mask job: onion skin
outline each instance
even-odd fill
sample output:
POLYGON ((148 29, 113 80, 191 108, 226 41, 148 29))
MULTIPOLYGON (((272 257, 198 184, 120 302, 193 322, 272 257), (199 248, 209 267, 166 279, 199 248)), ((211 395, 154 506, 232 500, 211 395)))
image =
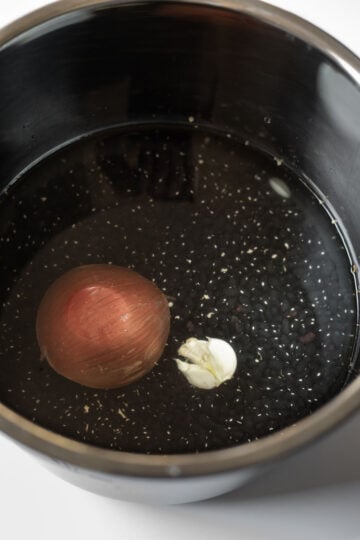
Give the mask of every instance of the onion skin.
POLYGON ((42 356, 46 358, 54 370, 61 375, 82 385, 94 388, 116 388, 127 385, 139 379, 151 370, 162 354, 168 337, 170 325, 170 313, 167 299, 155 284, 130 269, 111 265, 95 264, 75 268, 63 275, 52 284, 46 292, 38 309, 36 324, 36 333, 42 356))

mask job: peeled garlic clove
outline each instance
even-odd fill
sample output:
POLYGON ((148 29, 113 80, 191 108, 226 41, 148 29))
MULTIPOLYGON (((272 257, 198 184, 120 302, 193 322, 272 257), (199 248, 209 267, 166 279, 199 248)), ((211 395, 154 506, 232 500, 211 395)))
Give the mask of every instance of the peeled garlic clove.
POLYGON ((219 379, 223 382, 231 378, 236 370, 237 364, 237 360, 236 355, 231 345, 223 340, 214 338, 208 338, 208 346, 212 359, 212 364, 213 368, 219 379))
POLYGON ((200 365, 204 362, 207 357, 208 353, 208 342, 203 340, 199 340, 195 338, 189 338, 178 350, 178 354, 184 357, 189 361, 200 365))
POLYGON ((198 365, 194 364, 189 364, 188 362, 176 359, 176 362, 179 369, 184 375, 190 384, 199 388, 204 389, 211 389, 218 386, 218 382, 215 376, 209 371, 198 365))
POLYGON ((178 354, 184 357, 186 361, 176 360, 179 369, 191 384, 199 388, 205 389, 209 389, 217 387, 224 382, 232 377, 236 369, 237 365, 236 355, 232 347, 228 343, 223 340, 215 338, 207 338, 207 341, 194 338, 190 338, 178 349, 178 354))

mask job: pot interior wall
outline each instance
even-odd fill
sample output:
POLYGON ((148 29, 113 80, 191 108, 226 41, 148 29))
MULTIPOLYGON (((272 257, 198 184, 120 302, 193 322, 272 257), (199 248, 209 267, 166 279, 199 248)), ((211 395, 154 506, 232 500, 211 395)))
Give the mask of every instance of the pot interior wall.
POLYGON ((360 122, 360 92, 355 83, 331 60, 314 48, 285 32, 250 16, 214 7, 170 3, 107 5, 75 11, 54 19, 26 32, 2 47, 0 57, 0 176, 3 186, 41 156, 73 138, 111 125, 143 122, 187 122, 189 117, 201 124, 209 124, 223 130, 241 134, 290 163, 298 170, 312 179, 339 212, 351 235, 355 249, 360 248, 360 236, 357 229, 357 210, 359 202, 358 173, 360 166, 360 122))

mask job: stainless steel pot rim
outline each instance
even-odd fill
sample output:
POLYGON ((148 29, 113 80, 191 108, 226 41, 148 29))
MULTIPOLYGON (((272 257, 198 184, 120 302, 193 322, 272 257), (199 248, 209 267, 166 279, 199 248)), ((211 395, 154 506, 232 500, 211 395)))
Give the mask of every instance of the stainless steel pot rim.
MULTIPOLYGON (((144 477, 164 478, 177 476, 182 477, 212 474, 228 472, 265 463, 282 457, 305 444, 324 434, 355 411, 360 406, 360 378, 357 378, 337 396, 311 415, 291 426, 257 441, 231 448, 194 454, 166 455, 150 455, 122 452, 95 447, 66 438, 39 426, 19 415, 0 403, 0 429, 18 442, 57 461, 63 461, 69 465, 99 472, 144 477)), ((240 13, 248 14, 306 42, 310 46, 320 50, 335 62, 347 76, 360 86, 360 60, 344 46, 316 27, 296 16, 257 0, 178 0, 172 3, 192 4, 216 7, 240 13)), ((54 18, 79 9, 89 8, 112 7, 125 4, 123 0, 61 0, 31 13, 0 30, 0 50, 16 37, 33 28, 54 18)), ((143 0, 127 0, 126 4, 143 4, 150 3, 143 0)), ((168 0, 152 0, 151 3, 169 3, 168 0)))

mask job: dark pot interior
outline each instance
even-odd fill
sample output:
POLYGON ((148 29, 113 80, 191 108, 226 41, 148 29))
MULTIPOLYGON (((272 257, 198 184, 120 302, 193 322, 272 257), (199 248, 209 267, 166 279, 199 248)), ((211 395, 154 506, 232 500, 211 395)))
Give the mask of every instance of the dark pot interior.
MULTIPOLYGON (((357 372, 357 297, 357 253, 360 248, 358 221, 360 152, 360 94, 352 56, 305 25, 302 29, 288 16, 286 31, 280 14, 275 25, 260 6, 256 15, 213 6, 158 2, 114 5, 105 3, 67 12, 12 37, 0 48, 0 182, 4 190, 1 223, 2 246, 1 295, 6 313, 0 365, 4 372, 0 401, 42 427, 94 445, 129 451, 172 454, 224 448, 259 438, 301 419, 335 397, 357 372), (172 284, 166 293, 174 295, 181 289, 188 300, 179 307, 178 339, 169 347, 168 358, 174 358, 177 344, 194 333, 204 338, 210 329, 197 321, 197 298, 191 300, 194 283, 189 283, 185 274, 171 282, 173 261, 160 266, 160 245, 169 239, 164 232, 171 222, 170 257, 178 250, 183 260, 190 255, 181 248, 181 236, 186 230, 193 239, 195 264, 204 278, 200 291, 210 290, 206 259, 222 272, 221 254, 212 257, 199 232, 214 225, 199 212, 199 226, 192 229, 187 221, 191 207, 201 204, 197 183, 217 172, 221 184, 225 177, 211 157, 223 151, 225 139, 229 156, 241 151, 229 166, 233 175, 227 186, 236 191, 236 176, 264 180, 280 178, 294 186, 305 229, 317 239, 316 227, 333 227, 333 240, 339 250, 328 273, 324 265, 306 275, 326 282, 326 287, 344 294, 325 305, 316 322, 323 333, 321 340, 305 319, 312 314, 306 312, 294 335, 302 352, 298 370, 285 361, 265 367, 258 377, 251 374, 256 348, 240 346, 246 362, 239 369, 239 380, 250 379, 240 390, 243 407, 259 407, 248 422, 275 406, 276 392, 290 392, 281 405, 287 420, 279 421, 279 411, 254 431, 249 426, 222 439, 230 411, 240 421, 231 383, 216 402, 178 381, 175 367, 159 369, 140 388, 146 394, 164 378, 160 398, 167 403, 163 416, 148 418, 150 431, 165 422, 173 394, 180 390, 191 405, 173 411, 172 421, 163 432, 175 431, 170 441, 150 444, 146 436, 134 444, 135 431, 124 427, 125 446, 115 440, 108 423, 119 419, 118 404, 122 399, 136 409, 138 387, 120 392, 96 393, 71 384, 36 362, 37 347, 33 327, 36 307, 47 286, 64 270, 91 261, 130 265, 157 281, 162 270, 172 284), (200 402, 205 413, 186 444, 174 426, 191 421, 200 402), (71 239, 81 246, 70 251, 55 243, 74 223, 76 231, 71 239), (158 168, 146 158, 166 145, 165 168, 158 168), (108 219, 129 236, 129 246, 114 230, 106 236, 108 219), (211 428, 217 433, 214 440, 198 448, 198 441, 211 428), (318 371, 321 378, 315 400, 308 397, 318 371), (109 181, 110 189, 98 187, 99 170, 109 181), (121 156, 135 146, 132 167, 121 156), (141 201, 143 210, 132 221, 131 210, 141 201), (55 258, 45 250, 49 241, 58 250, 55 258), (174 149, 192 157, 182 160, 171 154, 174 149), (281 377, 289 378, 273 389, 271 380, 281 377), (268 401, 264 401, 265 379, 270 379, 268 401), (155 201, 155 210, 146 207, 146 196, 155 201), (94 437, 90 437, 89 424, 98 422, 94 437), (206 407, 215 407, 215 416, 208 417, 206 407), (96 228, 89 227, 95 207, 96 228), (20 299, 7 306, 11 293, 20 299), (207 148, 203 144, 209 132, 212 138, 207 148), (164 187, 155 183, 164 175, 164 187), (136 250, 133 258, 121 254, 136 250), (49 156, 56 150, 60 151, 55 160, 49 156), (15 245, 24 246, 14 256, 15 245), (37 257, 33 268, 29 270, 29 262, 37 257), (139 224, 145 231, 133 233, 139 224), (326 345, 331 363, 324 357, 326 345), (322 50, 328 43, 331 53, 322 50), (154 253, 157 262, 149 264, 154 253), (305 189, 299 178, 313 191, 305 189), (150 181, 144 171, 150 169, 150 181), (76 141, 69 151, 67 144, 76 141)), ((221 318, 208 317, 209 328, 229 340, 234 332, 263 340, 261 321, 242 318, 240 300, 235 302, 223 326, 221 318)), ((274 321, 282 309, 283 333, 289 333, 292 303, 298 302, 297 290, 284 307, 281 289, 285 281, 276 284, 272 300, 274 321)), ((275 206, 274 229, 264 229, 263 236, 280 234, 287 226, 275 200, 258 207, 259 216, 275 206)), ((224 246, 227 240, 226 211, 238 202, 235 196, 229 206, 218 204, 214 236, 224 230, 224 246)), ((230 268, 236 282, 227 286, 240 288, 241 261, 239 266, 230 268)), ((301 281, 306 274, 294 272, 290 279, 301 281)), ((243 210, 252 232, 250 210, 243 210)), ((311 311, 313 289, 306 302, 311 311)), ((269 271, 276 275, 277 269, 270 261, 269 271)), ((261 281, 255 279, 252 289, 257 290, 261 281)), ((160 409, 159 398, 150 406, 160 409)), ((258 264, 265 268, 267 263, 259 257, 258 264)), ((294 246, 299 229, 292 233, 294 246)), ((286 248, 287 236, 280 238, 286 248)), ((255 303, 250 293, 247 303, 255 303)))
POLYGON ((199 123, 247 136, 273 154, 283 158, 314 181, 340 213, 344 223, 351 232, 354 248, 358 250, 357 225, 359 151, 359 123, 354 120, 358 117, 360 105, 357 83, 339 68, 338 62, 304 41, 249 16, 218 8, 170 3, 91 7, 66 14, 26 32, 3 46, 1 53, 1 179, 3 187, 25 168, 48 152, 72 139, 99 129, 120 124, 169 121, 182 123, 192 116, 199 123), (264 117, 272 118, 271 124, 264 124, 264 117))

